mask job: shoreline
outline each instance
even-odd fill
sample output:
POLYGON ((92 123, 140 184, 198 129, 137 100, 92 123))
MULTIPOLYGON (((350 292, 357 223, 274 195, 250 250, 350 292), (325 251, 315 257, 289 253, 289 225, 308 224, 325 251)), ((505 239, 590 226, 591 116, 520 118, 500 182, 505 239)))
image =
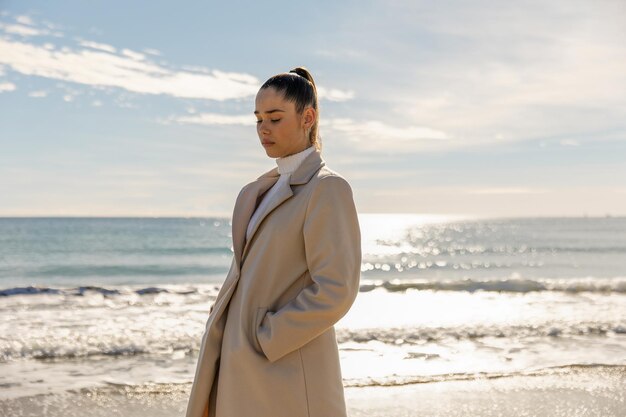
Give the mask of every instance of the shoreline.
MULTIPOLYGON (((349 417, 445 417, 469 416, 478 417, 513 416, 556 417, 623 417, 623 411, 626 407, 626 365, 598 366, 577 366, 568 370, 554 369, 548 372, 536 372, 507 376, 408 384, 391 386, 346 387, 345 394, 349 417)), ((58 394, 41 394, 13 399, 0 399, 0 415, 27 417, 32 416, 82 417, 86 409, 90 409, 90 416, 109 416, 113 414, 131 417, 138 417, 148 414, 152 417, 172 417, 184 415, 191 383, 176 384, 148 384, 135 386, 116 384, 90 389, 71 390, 58 394)))

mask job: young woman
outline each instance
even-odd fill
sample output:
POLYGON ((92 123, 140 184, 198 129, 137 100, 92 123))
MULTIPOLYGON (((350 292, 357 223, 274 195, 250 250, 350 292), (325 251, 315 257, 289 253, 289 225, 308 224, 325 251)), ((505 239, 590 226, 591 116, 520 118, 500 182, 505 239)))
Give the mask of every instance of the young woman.
POLYGON ((299 67, 287 73, 276 74, 263 84, 256 97, 257 134, 267 155, 276 159, 277 166, 243 187, 236 200, 232 220, 233 258, 230 270, 211 309, 203 337, 186 417, 346 417, 346 410, 338 350, 334 324, 348 312, 359 290, 361 255, 361 235, 351 187, 341 175, 327 166, 321 156, 321 146, 318 136, 318 104, 315 83, 307 69, 299 67))

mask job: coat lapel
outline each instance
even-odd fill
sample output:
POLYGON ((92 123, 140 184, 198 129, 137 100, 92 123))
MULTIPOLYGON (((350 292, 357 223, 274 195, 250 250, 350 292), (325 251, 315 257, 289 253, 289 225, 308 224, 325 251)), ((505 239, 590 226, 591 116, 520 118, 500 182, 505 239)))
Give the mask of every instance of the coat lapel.
POLYGON ((280 176, 276 167, 262 175, 244 189, 237 199, 233 215, 232 226, 233 248, 236 261, 239 267, 249 247, 248 243, 257 231, 265 217, 283 203, 293 196, 292 185, 306 184, 311 178, 325 163, 319 150, 316 149, 307 156, 293 173, 287 174, 288 178, 281 181, 273 200, 266 208, 251 231, 250 239, 246 242, 246 233, 249 221, 263 196, 278 180, 280 176))
POLYGON ((246 253, 249 246, 249 242, 253 239, 254 235, 265 217, 286 200, 293 196, 293 192, 290 185, 290 178, 291 174, 285 174, 288 178, 284 178, 280 181, 278 181, 276 193, 270 202, 260 214, 250 233, 249 239, 246 239, 242 255, 242 259, 245 258, 246 253))
POLYGON ((240 266, 245 242, 245 237, 248 223, 262 195, 275 184, 279 177, 277 168, 264 174, 255 181, 244 188, 237 199, 235 205, 232 222, 233 251, 238 266, 240 266))

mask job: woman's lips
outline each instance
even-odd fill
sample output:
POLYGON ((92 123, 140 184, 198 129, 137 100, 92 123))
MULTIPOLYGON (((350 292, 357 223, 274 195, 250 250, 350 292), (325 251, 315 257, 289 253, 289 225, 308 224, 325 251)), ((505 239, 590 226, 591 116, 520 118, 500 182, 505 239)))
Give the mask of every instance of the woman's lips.
POLYGON ((274 142, 264 141, 262 143, 263 146, 270 146, 274 144, 274 142))

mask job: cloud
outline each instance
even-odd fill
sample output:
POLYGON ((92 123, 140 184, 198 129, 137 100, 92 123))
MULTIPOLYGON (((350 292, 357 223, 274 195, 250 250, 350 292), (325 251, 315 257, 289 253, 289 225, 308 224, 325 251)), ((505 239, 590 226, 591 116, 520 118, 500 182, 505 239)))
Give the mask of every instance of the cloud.
POLYGON ((137 61, 141 61, 145 59, 146 57, 145 55, 125 48, 121 51, 123 55, 129 57, 129 58, 137 61))
POLYGON ((352 82, 359 94, 377 98, 373 102, 390 109, 394 117, 402 117, 407 123, 435 127, 453 136, 464 137, 463 143, 477 146, 543 139, 557 142, 564 136, 578 141, 607 140, 615 132, 626 135, 626 82, 625 3, 621 1, 600 1, 590 7, 587 1, 516 2, 512 4, 478 0, 470 2, 458 2, 452 7, 449 2, 395 2, 350 11, 355 16, 346 20, 339 33, 334 33, 336 50, 345 49, 349 38, 354 47, 369 51, 359 66, 375 70, 377 79, 372 83, 371 72, 352 72, 352 82), (386 36, 373 37, 371 25, 363 25, 364 19, 369 19, 386 36))
POLYGON ((449 133, 432 127, 405 123, 392 124, 378 120, 369 120, 361 121, 348 118, 332 118, 323 120, 320 124, 320 132, 322 139, 328 135, 332 136, 333 140, 338 139, 358 146, 360 152, 377 155, 383 154, 390 155, 396 155, 435 151, 441 151, 465 147, 469 144, 449 133))
POLYGON ((48 92, 43 90, 39 90, 37 91, 33 91, 28 94, 29 97, 38 98, 43 98, 47 96, 48 94, 48 92))
POLYGON ((0 22, 0 30, 7 34, 21 37, 44 36, 49 36, 62 37, 63 35, 59 32, 48 30, 54 28, 54 26, 48 23, 44 25, 49 28, 49 29, 33 27, 36 26, 34 22, 29 16, 22 15, 15 17, 15 23, 4 23, 0 22))
MULTIPOLYGON (((323 137, 324 132, 332 131, 333 135, 358 144, 360 150, 375 152, 407 152, 423 150, 442 149, 454 145, 446 133, 438 130, 420 126, 393 126, 380 121, 373 120, 363 121, 357 121, 347 118, 321 119, 320 128, 323 137)), ((215 125, 231 125, 252 126, 255 122, 253 115, 232 115, 212 113, 202 113, 182 116, 172 116, 160 122, 165 124, 178 123, 182 124, 215 125)))
POLYGON ((161 52, 155 49, 151 48, 146 48, 142 50, 147 54, 153 55, 156 56, 160 56, 161 54, 161 52))
POLYGON ((12 83, 8 82, 3 82, 5 83, 0 83, 0 93, 4 92, 13 91, 17 89, 16 85, 12 83))
MULTIPOLYGON (((115 87, 142 94, 161 94, 183 98, 209 99, 217 101, 247 98, 256 94, 260 86, 259 80, 253 76, 248 74, 213 70, 206 73, 172 70, 151 62, 142 54, 126 49, 120 55, 91 50, 95 45, 90 45, 89 49, 73 50, 67 47, 60 49, 52 49, 49 43, 43 46, 8 40, 0 38, 0 62, 15 71, 25 74, 95 86, 115 87)), ((333 101, 346 101, 354 96, 353 92, 346 92, 334 89, 325 90, 321 89, 320 97, 333 101)))
POLYGON ((335 89, 327 89, 323 87, 316 87, 318 95, 318 98, 322 98, 331 101, 335 101, 339 102, 353 99, 355 95, 353 91, 346 91, 335 89))
POLYGON ((246 74, 224 72, 215 69, 208 74, 203 74, 172 70, 148 61, 137 60, 140 56, 125 48, 123 56, 88 49, 74 50, 67 47, 51 50, 41 46, 22 42, 0 39, 0 62, 18 72, 25 74, 95 86, 115 87, 142 94, 163 94, 176 97, 221 100, 244 98, 257 93, 259 81, 254 77, 246 74))
POLYGON ((320 125, 320 130, 329 130, 359 144, 359 149, 374 151, 396 150, 401 151, 410 151, 431 148, 442 148, 447 146, 449 137, 446 133, 429 127, 411 125, 407 126, 401 126, 391 125, 377 120, 357 121, 347 118, 334 118, 327 121, 321 120, 320 125))
POLYGON ((115 54, 117 49, 110 45, 106 44, 89 41, 81 40, 79 40, 79 44, 82 46, 93 49, 98 50, 99 50, 115 54))
MULTIPOLYGON (((114 87, 141 94, 167 95, 179 98, 205 99, 221 101, 247 98, 256 94, 261 84, 255 76, 249 74, 196 67, 184 70, 176 70, 151 61, 148 56, 160 55, 159 51, 152 49, 145 49, 143 53, 122 47, 120 53, 116 47, 103 43, 77 38, 78 47, 62 46, 60 49, 48 41, 42 45, 17 40, 6 37, 0 39, 0 62, 15 71, 23 74, 73 82, 98 87, 114 87)), ((0 32, 11 35, 30 36, 52 34, 46 29, 40 29, 17 24, 0 25, 0 32)), ((331 101, 345 101, 354 98, 354 92, 322 87, 318 87, 319 98, 331 101)), ((20 21, 26 21, 26 16, 21 16, 20 21)))
POLYGON ((30 36, 39 36, 47 34, 47 31, 43 31, 32 28, 24 25, 14 24, 4 24, 0 23, 0 27, 5 33, 17 35, 25 37, 30 36))
POLYGON ((24 15, 19 15, 21 16, 18 16, 14 19, 19 23, 25 25, 34 25, 34 23, 32 19, 28 16, 24 15))

